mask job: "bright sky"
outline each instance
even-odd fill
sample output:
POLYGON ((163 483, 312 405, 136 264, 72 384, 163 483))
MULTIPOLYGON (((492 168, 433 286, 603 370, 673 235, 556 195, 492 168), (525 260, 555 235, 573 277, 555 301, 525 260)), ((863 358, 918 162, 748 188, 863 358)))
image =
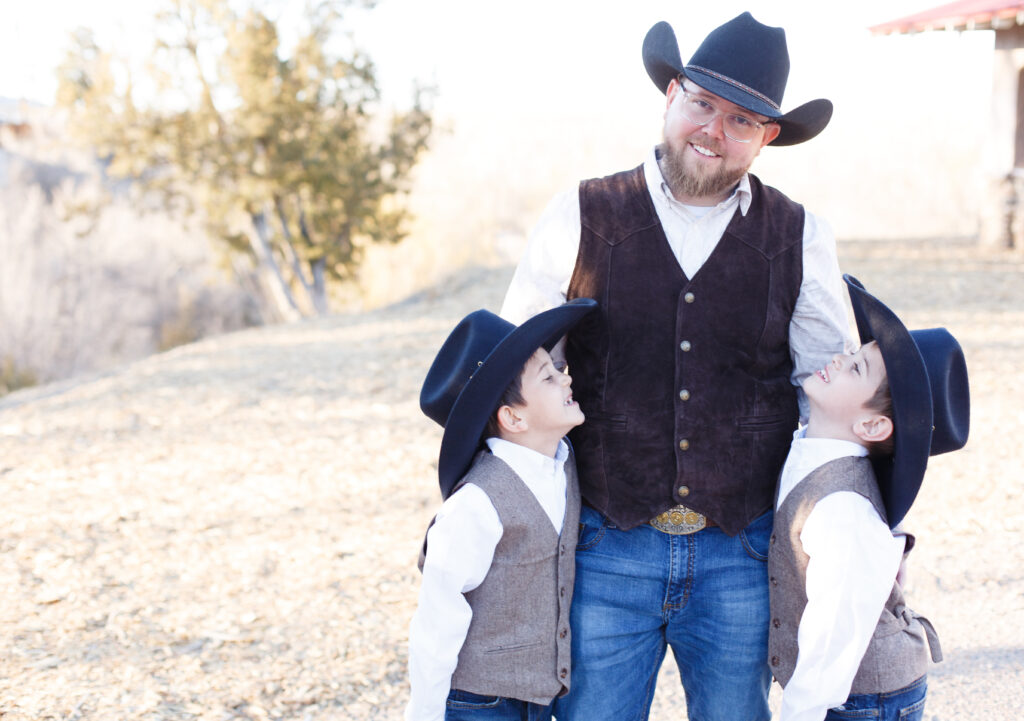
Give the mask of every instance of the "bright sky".
MULTIPOLYGON (((875 234, 864 210, 893 195, 881 185, 934 184, 932 163, 939 150, 964 156, 943 160, 942 170, 954 176, 977 163, 977 138, 989 108, 992 32, 926 33, 915 36, 872 37, 866 27, 940 4, 943 0, 724 0, 702 4, 648 0, 603 3, 592 0, 380 0, 374 11, 352 11, 347 28, 375 61, 387 103, 407 104, 415 78, 439 87, 435 116, 443 122, 452 152, 467 155, 459 172, 479 174, 479 150, 486 147, 501 179, 542 195, 566 181, 634 166, 659 137, 664 100, 644 73, 639 52, 644 34, 658 20, 668 20, 676 31, 684 62, 710 30, 747 8, 763 23, 786 27, 792 66, 783 111, 819 96, 834 101, 836 114, 822 138, 794 149, 764 151, 755 168, 803 201, 822 205, 845 234, 875 234), (864 196, 861 205, 833 195, 840 191, 820 182, 824 171, 849 195, 851 182, 836 173, 845 167, 864 196), (795 178, 767 174, 781 163, 795 178)), ((62 59, 70 30, 85 25, 95 29, 100 45, 143 58, 152 41, 151 18, 161 3, 156 0, 38 0, 6 3, 0 31, 0 97, 52 102, 56 85, 53 70, 62 59)), ((917 216, 892 209, 910 229, 937 217, 931 205, 916 204, 917 216)), ((305 0, 263 0, 263 6, 285 18, 299 10, 305 0)), ((949 208, 948 196, 934 195, 928 204, 949 208)), ((536 198, 523 200, 526 213, 535 213, 536 198)), ((898 226, 887 219, 886 231, 898 226)))

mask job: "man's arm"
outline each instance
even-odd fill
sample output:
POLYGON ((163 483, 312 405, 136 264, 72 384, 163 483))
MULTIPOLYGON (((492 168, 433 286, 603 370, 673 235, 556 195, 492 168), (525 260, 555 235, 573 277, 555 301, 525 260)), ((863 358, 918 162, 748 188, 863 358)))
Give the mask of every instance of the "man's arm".
POLYGON ((560 305, 565 302, 569 282, 576 263, 581 229, 578 189, 556 195, 545 210, 530 236, 526 250, 518 265, 505 297, 500 313, 503 318, 517 325, 540 312, 560 305))
POLYGON ((830 494, 818 502, 808 517, 800 537, 804 550, 810 556, 806 580, 808 602, 798 627, 798 655, 794 672, 783 693, 780 721, 822 721, 828 709, 845 702, 895 579, 904 545, 903 538, 896 539, 867 499, 850 491, 830 494))
POLYGON ((801 286, 790 325, 790 350, 794 368, 791 380, 798 389, 801 419, 806 419, 808 410, 800 385, 807 376, 826 365, 836 353, 851 351, 858 346, 850 332, 845 287, 841 279, 833 233, 827 222, 805 211, 803 243, 803 272, 801 286))

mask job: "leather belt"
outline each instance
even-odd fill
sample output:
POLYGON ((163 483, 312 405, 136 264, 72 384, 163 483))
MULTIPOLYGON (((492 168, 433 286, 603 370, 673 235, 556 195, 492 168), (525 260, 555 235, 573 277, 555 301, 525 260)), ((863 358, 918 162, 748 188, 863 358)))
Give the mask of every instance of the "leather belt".
POLYGON ((649 521, 649 525, 662 532, 672 535, 688 535, 706 528, 714 527, 718 524, 700 513, 682 505, 678 505, 671 508, 649 521))

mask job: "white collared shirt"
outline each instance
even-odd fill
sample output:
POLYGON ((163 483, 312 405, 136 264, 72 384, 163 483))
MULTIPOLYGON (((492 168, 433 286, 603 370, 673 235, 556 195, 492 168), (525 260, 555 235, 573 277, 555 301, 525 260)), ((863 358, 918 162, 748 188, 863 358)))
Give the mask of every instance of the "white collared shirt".
MULTIPOLYGON (((803 272, 800 290, 790 323, 789 343, 794 366, 792 381, 798 388, 806 376, 825 366, 835 353, 851 350, 855 347, 850 332, 833 234, 827 223, 805 210, 803 241, 803 272)), ((558 195, 551 201, 535 227, 508 289, 500 315, 518 326, 532 315, 564 303, 578 253, 581 229, 578 187, 558 195)), ((673 253, 687 277, 693 278, 714 249, 736 211, 747 214, 752 200, 749 177, 744 174, 732 196, 706 211, 682 204, 673 198, 665 182, 652 149, 643 166, 647 187, 673 253)), ((802 391, 798 392, 802 417, 806 417, 807 407, 802 391)))
MULTIPOLYGON (((495 549, 504 532, 498 514, 486 493, 476 485, 468 483, 443 503, 427 535, 428 552, 425 559, 418 605, 410 625, 409 660, 410 700, 405 713, 405 721, 443 721, 451 678, 472 619, 472 611, 463 594, 479 587, 489 571, 495 549)), ((565 511, 567 482, 564 465, 569 456, 566 441, 560 441, 554 458, 498 438, 489 438, 486 442, 492 454, 510 466, 538 500, 557 533, 561 533, 565 511)))
MULTIPOLYGON (((830 494, 818 501, 808 516, 800 537, 803 550, 810 556, 805 585, 808 601, 798 628, 798 657, 793 675, 783 692, 780 721, 822 721, 829 709, 845 702, 884 605, 890 594, 902 557, 905 541, 902 535, 895 536, 868 500, 857 493, 844 491, 830 494)), ((805 437, 805 427, 797 430, 779 481, 778 509, 789 493, 815 469, 833 460, 848 456, 864 457, 868 454, 864 447, 849 441, 805 437)))

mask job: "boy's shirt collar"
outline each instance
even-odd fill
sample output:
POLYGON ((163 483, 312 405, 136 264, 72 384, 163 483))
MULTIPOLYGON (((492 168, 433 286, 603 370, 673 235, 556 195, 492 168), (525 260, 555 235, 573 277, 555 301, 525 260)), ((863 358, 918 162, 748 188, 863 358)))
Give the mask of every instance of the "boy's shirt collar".
POLYGON ((521 445, 498 438, 492 437, 486 440, 487 445, 493 455, 506 463, 522 480, 538 501, 551 522, 556 533, 561 534, 565 512, 567 480, 564 466, 569 454, 568 446, 565 440, 560 440, 554 458, 545 455, 521 445))
POLYGON ((831 461, 847 456, 863 457, 869 455, 866 447, 850 441, 826 438, 805 438, 806 428, 805 425, 794 432, 791 448, 779 479, 779 492, 775 510, 779 508, 790 491, 801 481, 819 467, 831 461))

